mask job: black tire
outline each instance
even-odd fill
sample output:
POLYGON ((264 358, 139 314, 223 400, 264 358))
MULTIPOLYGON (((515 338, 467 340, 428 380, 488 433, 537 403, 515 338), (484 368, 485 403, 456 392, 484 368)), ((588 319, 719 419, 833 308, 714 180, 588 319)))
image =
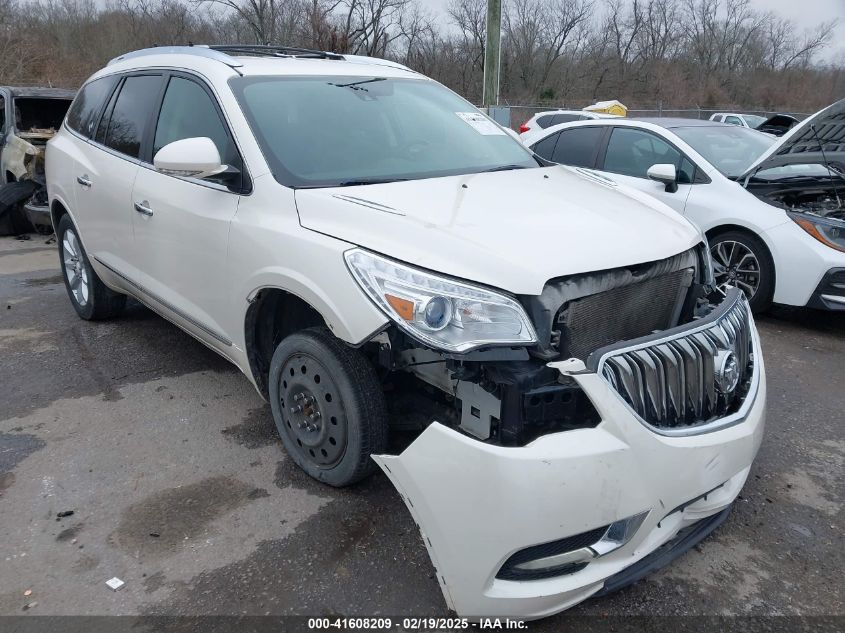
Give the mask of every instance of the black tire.
POLYGON ((286 450, 295 463, 314 479, 335 487, 349 486, 372 474, 377 468, 370 456, 384 452, 387 446, 388 427, 385 399, 374 369, 366 357, 358 350, 350 347, 338 339, 324 326, 302 330, 287 337, 280 342, 273 355, 269 375, 269 394, 273 417, 286 450))
MULTIPOLYGON (((732 230, 716 234, 709 239, 710 248, 714 263, 714 271, 717 283, 726 282, 741 288, 749 298, 749 303, 754 313, 761 313, 766 311, 771 307, 775 286, 775 273, 774 264, 768 249, 761 239, 754 235, 743 231, 732 230), (753 256, 756 261, 757 274, 747 274, 744 282, 729 278, 719 272, 720 263, 718 260, 722 255, 731 253, 731 246, 735 244, 747 249, 753 256), (757 283, 753 294, 748 291, 747 282, 756 279, 757 283)), ((733 255, 734 265, 740 259, 739 255, 733 255)), ((745 270, 740 267, 736 270, 745 270)), ((738 274, 735 269, 734 274, 738 274)), ((756 268, 752 265, 751 269, 756 268)))
POLYGON ((38 187, 33 181, 13 181, 0 186, 0 235, 18 235, 33 231, 34 227, 30 222, 23 208, 23 202, 30 198, 38 187))
POLYGON ((79 237, 78 232, 69 215, 65 214, 61 217, 57 229, 57 241, 62 274, 70 301, 80 318, 87 320, 100 320, 118 316, 125 306, 126 296, 110 289, 102 282, 93 269, 79 237), (82 292, 79 285, 72 287, 71 278, 84 280, 86 284, 86 292, 82 292), (65 243, 68 239, 69 251, 65 243), (67 268, 75 265, 75 270, 67 268))

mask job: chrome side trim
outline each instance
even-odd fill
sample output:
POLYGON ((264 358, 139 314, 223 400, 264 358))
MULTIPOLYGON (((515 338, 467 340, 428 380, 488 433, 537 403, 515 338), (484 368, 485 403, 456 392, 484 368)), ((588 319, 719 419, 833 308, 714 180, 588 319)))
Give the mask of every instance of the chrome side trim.
POLYGON ((161 298, 100 259, 95 256, 93 258, 101 265, 133 287, 140 292, 180 318, 189 323, 209 336, 224 345, 230 347, 232 346, 232 342, 226 337, 205 325, 199 322, 195 319, 161 298))

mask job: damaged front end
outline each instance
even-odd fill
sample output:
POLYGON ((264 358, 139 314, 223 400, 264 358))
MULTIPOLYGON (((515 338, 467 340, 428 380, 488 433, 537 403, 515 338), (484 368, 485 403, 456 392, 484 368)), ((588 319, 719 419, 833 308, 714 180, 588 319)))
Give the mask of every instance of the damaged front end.
POLYGON ((469 617, 504 616, 535 618, 561 611, 606 588, 617 588, 668 562, 716 528, 743 485, 762 438, 765 395, 763 361, 753 320, 743 293, 733 288, 723 297, 708 300, 712 279, 704 245, 665 260, 549 281, 541 296, 519 298, 534 327, 537 343, 448 354, 424 348, 392 329, 378 337, 378 363, 394 372, 406 372, 443 397, 443 409, 401 453, 373 456, 398 490, 419 527, 449 608, 469 617))
POLYGON ((16 233, 33 226, 47 230, 52 230, 48 205, 45 170, 45 152, 47 143, 56 133, 71 103, 73 93, 69 91, 31 88, 12 88, 10 97, 6 97, 3 101, 9 100, 11 107, 7 115, 16 124, 7 133, 0 148, 0 167, 5 185, 0 186, 0 217, 9 214, 22 214, 23 218, 18 218, 12 224, 16 233))

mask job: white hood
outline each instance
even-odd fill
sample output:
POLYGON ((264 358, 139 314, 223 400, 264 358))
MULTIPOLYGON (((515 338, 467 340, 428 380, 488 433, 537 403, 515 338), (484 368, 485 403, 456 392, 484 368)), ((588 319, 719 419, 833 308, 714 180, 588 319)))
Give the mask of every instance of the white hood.
POLYGON ((845 98, 809 117, 789 130, 751 165, 738 180, 742 180, 758 171, 791 164, 824 164, 825 160, 841 169, 845 166, 845 98))
POLYGON ((666 258, 689 249, 701 240, 700 232, 674 211, 649 196, 579 169, 558 166, 359 186, 322 189, 297 189, 296 202, 302 226, 417 266, 519 294, 539 295, 546 281, 556 277, 632 265, 666 258))

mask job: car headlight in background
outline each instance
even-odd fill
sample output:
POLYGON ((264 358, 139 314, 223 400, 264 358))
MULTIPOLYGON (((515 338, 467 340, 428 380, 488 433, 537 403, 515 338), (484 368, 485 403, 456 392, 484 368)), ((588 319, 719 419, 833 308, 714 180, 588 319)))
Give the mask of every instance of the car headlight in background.
POLYGON ((788 216, 795 222, 805 231, 818 241, 826 245, 839 251, 845 252, 845 221, 802 213, 787 212, 788 216))
POLYGON ((522 306, 516 301, 508 296, 437 275, 358 249, 351 249, 344 254, 349 269, 366 294, 402 329, 415 338, 435 348, 455 352, 463 352, 489 345, 524 345, 536 342, 536 334, 522 306))

